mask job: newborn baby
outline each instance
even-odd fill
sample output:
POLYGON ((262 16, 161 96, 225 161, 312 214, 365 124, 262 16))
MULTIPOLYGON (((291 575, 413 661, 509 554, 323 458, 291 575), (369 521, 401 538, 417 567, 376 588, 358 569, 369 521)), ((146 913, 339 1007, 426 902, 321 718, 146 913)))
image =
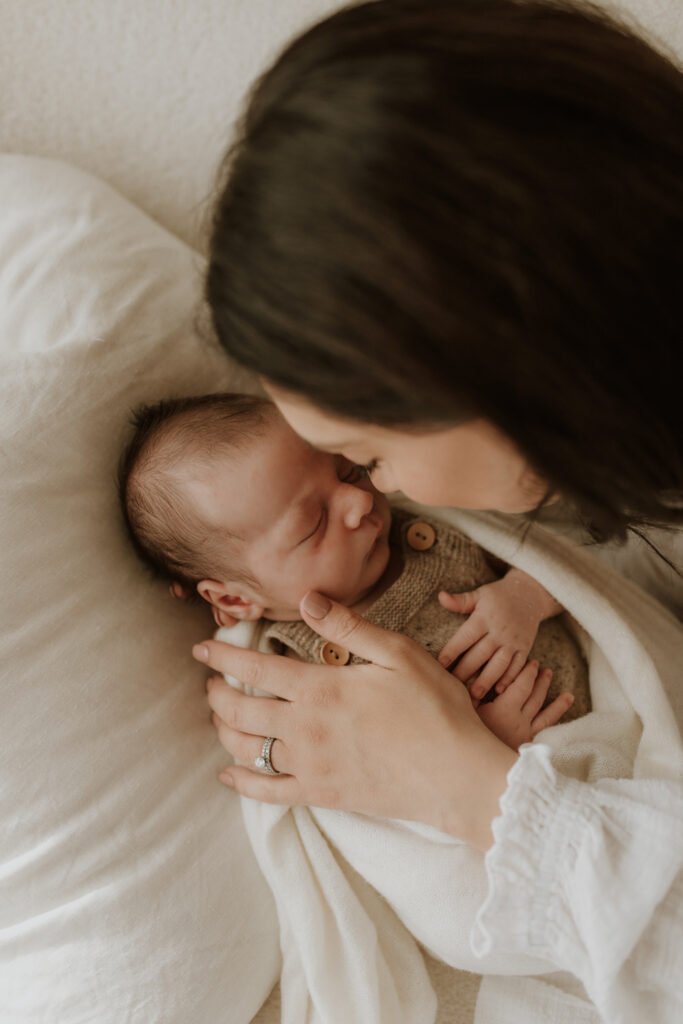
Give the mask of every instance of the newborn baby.
POLYGON ((238 620, 263 620, 265 635, 277 653, 339 665, 361 661, 350 652, 321 638, 300 619, 299 603, 308 590, 316 590, 361 612, 370 621, 413 637, 466 684, 484 724, 515 748, 570 711, 573 718, 590 710, 587 672, 577 643, 558 616, 563 608, 530 576, 495 560, 453 527, 391 507, 363 470, 342 457, 314 449, 294 433, 271 402, 250 395, 218 394, 160 402, 136 411, 135 432, 121 459, 118 488, 126 525, 137 552, 153 572, 208 602, 219 626, 238 620))

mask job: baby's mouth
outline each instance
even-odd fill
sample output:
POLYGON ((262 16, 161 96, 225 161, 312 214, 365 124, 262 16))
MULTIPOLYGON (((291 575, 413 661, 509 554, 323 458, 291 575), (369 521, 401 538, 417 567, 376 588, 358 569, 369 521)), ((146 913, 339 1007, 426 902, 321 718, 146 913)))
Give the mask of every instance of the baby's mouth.
POLYGON ((376 529, 375 535, 371 542, 366 555, 366 561, 369 559, 376 549, 382 539, 384 523, 380 515, 374 512, 368 516, 368 520, 376 529))

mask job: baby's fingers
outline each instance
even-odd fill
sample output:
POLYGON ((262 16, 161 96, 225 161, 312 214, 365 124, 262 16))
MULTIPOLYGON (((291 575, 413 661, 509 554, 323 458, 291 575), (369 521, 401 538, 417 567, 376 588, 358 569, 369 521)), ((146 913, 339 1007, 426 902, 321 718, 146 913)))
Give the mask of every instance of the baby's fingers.
MULTIPOLYGON (((500 699, 507 703, 509 702, 521 710, 526 709, 526 705, 530 700, 541 674, 539 670, 539 664, 537 660, 533 660, 526 663, 506 690, 500 699)), ((543 701, 543 697, 535 710, 538 711, 543 701)))
POLYGON ((493 639, 487 635, 480 640, 465 653, 452 670, 457 677, 466 682, 470 681, 492 657, 496 650, 497 645, 493 639))
POLYGON ((447 668, 454 663, 456 659, 480 640, 486 633, 486 627, 479 624, 475 618, 470 618, 460 626, 455 633, 446 643, 439 654, 438 659, 440 664, 447 668))
POLYGON ((531 732, 534 737, 544 729, 558 723, 559 721, 572 705, 574 701, 574 696, 568 692, 563 692, 547 707, 545 708, 536 715, 531 724, 531 732))
POLYGON ((452 594, 446 591, 441 591, 438 596, 438 600, 443 607, 452 612, 468 615, 475 610, 478 599, 478 590, 452 594))
POLYGON ((510 648, 501 647, 492 656, 482 669, 472 685, 470 691, 472 698, 483 698, 493 686, 506 672, 514 653, 510 648))
POLYGON ((502 694, 517 677, 524 666, 526 661, 526 655, 521 651, 517 651, 513 656, 507 669, 497 683, 495 689, 498 694, 502 694))
POLYGON ((547 668, 542 668, 538 672, 530 692, 523 706, 523 710, 528 717, 532 719, 537 715, 547 697, 553 673, 551 669, 547 668))

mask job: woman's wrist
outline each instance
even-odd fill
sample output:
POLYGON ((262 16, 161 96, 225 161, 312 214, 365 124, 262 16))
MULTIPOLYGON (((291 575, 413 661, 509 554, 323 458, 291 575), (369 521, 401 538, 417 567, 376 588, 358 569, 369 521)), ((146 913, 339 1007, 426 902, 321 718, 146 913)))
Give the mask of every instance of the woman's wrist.
POLYGON ((482 725, 463 740, 459 736, 456 740, 457 750, 452 778, 454 783, 439 788, 442 800, 436 828, 465 841, 485 852, 493 843, 492 823, 500 815, 500 801, 507 788, 508 774, 517 761, 519 756, 517 752, 506 745, 482 725), (462 763, 468 763, 467 780, 462 779, 462 763))

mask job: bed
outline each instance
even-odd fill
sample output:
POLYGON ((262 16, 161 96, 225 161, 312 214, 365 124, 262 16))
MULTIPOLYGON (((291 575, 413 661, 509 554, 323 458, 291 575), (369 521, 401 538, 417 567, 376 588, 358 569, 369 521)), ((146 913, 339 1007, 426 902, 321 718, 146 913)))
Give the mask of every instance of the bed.
MULTIPOLYGON (((0 1018, 7 1024, 122 1024, 271 1024, 280 1018, 278 983, 281 959, 274 901, 254 859, 237 798, 214 780, 225 760, 210 724, 203 688, 204 672, 190 657, 191 644, 212 629, 203 609, 184 607, 146 577, 128 548, 117 514, 114 475, 132 406, 173 393, 252 386, 218 352, 199 302, 207 219, 216 170, 247 86, 287 37, 341 4, 333 0, 145 0, 144 4, 87 0, 4 0, 0 13, 1 138, 0 175, 0 453, 3 483, 0 534, 4 582, 0 634, 3 676, 2 827, 0 851, 0 1018)), ((438 999, 437 1021, 458 1024, 472 996, 450 968, 427 956, 427 968, 438 999)), ((665 45, 683 50, 683 11, 675 0, 632 4, 665 45)), ((651 561, 640 560, 640 578, 658 597, 667 598, 667 582, 651 561)), ((631 576, 634 568, 622 552, 614 557, 631 576)))

